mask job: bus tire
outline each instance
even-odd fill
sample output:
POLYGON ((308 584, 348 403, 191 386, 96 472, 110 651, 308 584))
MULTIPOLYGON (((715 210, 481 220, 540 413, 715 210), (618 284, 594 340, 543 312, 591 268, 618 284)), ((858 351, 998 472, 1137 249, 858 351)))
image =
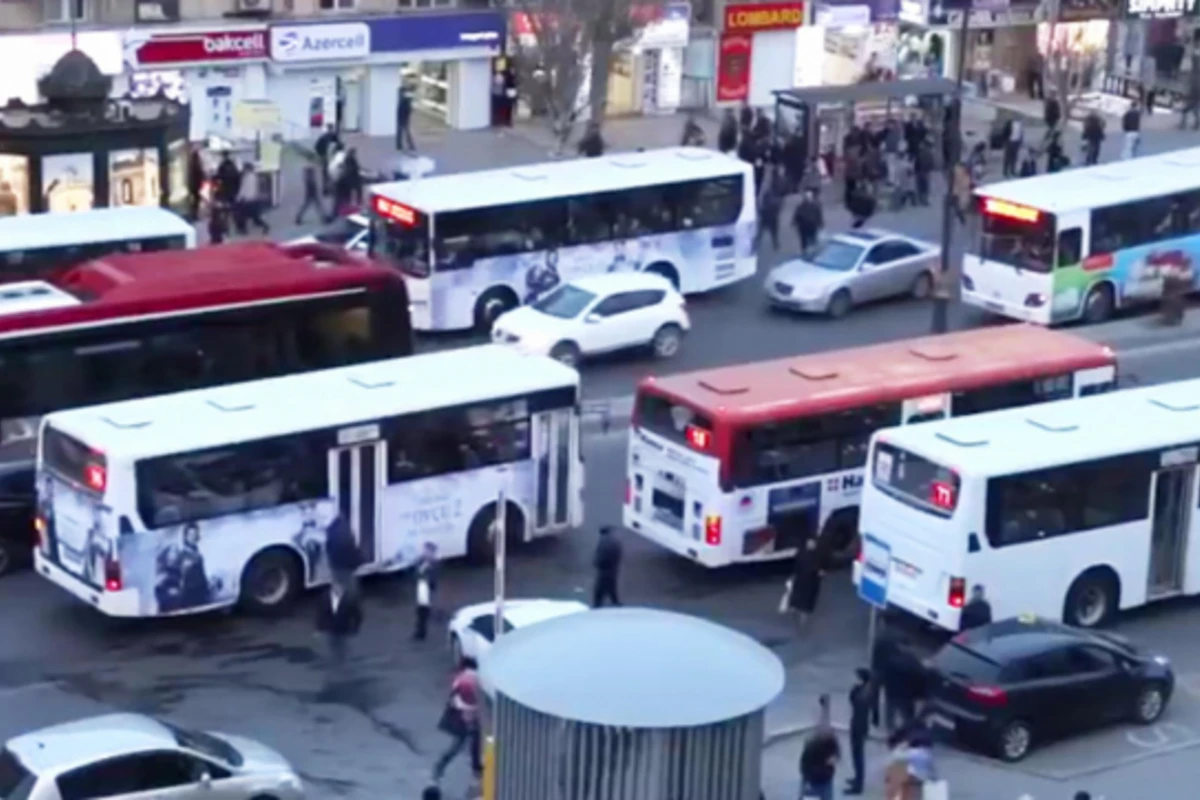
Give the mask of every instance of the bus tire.
POLYGON ((857 509, 848 508, 839 510, 830 515, 822 529, 818 542, 818 549, 823 555, 823 562, 827 568, 843 568, 852 563, 857 556, 859 548, 858 515, 857 509))
POLYGON ((256 554, 246 566, 242 573, 241 582, 240 602, 249 611, 260 614, 271 614, 281 612, 290 606, 300 592, 303 572, 301 560, 295 552, 282 547, 274 547, 256 554))
POLYGON ((1096 628, 1104 625, 1111 620, 1119 607, 1120 580, 1109 567, 1095 567, 1084 572, 1072 583, 1065 600, 1063 614, 1063 623, 1082 628, 1096 628))
POLYGON ((649 266, 644 270, 646 273, 659 275, 670 282, 677 292, 680 288, 680 280, 678 272, 673 265, 667 262, 655 262, 649 266))
MULTIPOLYGON (((467 540, 467 557, 470 562, 477 564, 489 564, 494 560, 495 554, 493 527, 496 517, 496 502, 489 502, 477 512, 468 529, 467 540)), ((525 541, 525 515, 514 502, 507 501, 505 518, 506 542, 509 546, 525 541)))
POLYGON ((1111 316, 1115 308, 1115 299, 1112 286, 1107 283, 1101 283, 1091 288, 1085 298, 1082 313, 1082 321, 1088 324, 1097 324, 1107 321, 1111 316))
POLYGON ((478 332, 486 334, 490 336, 492 327, 498 317, 510 310, 514 309, 520 304, 517 295, 510 288, 503 286, 497 286, 489 289, 480 296, 476 303, 474 313, 475 326, 478 332))

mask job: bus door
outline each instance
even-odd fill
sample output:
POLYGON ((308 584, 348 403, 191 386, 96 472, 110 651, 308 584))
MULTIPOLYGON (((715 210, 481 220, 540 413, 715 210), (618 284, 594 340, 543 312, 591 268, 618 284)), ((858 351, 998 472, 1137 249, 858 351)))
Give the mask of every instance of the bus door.
POLYGON ((570 525, 570 488, 571 466, 573 462, 573 413, 571 409, 561 409, 535 415, 532 441, 536 472, 535 491, 535 511, 533 529, 535 533, 562 529, 570 525))
POLYGON ((907 399, 902 403, 902 424, 911 424, 944 419, 948 415, 949 405, 949 394, 938 394, 923 397, 907 399))
POLYGON ((1183 561, 1186 552, 1194 502, 1196 477, 1196 447, 1187 447, 1163 455, 1164 468, 1154 473, 1152 496, 1151 542, 1147 594, 1150 599, 1171 595, 1181 591, 1184 574, 1183 561), (1172 465, 1172 457, 1176 454, 1192 459, 1193 463, 1176 466, 1172 465))
POLYGON ((339 446, 331 450, 328 459, 329 482, 339 512, 348 523, 358 543, 364 566, 376 563, 380 560, 378 541, 381 489, 382 443, 379 438, 379 425, 366 425, 340 430, 338 434, 339 446))

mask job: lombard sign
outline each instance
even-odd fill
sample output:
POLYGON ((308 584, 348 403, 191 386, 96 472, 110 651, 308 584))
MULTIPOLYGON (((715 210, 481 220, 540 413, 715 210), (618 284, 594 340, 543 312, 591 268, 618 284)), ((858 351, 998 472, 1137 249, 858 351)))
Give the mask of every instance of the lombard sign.
POLYGON ((272 26, 270 33, 270 52, 273 61, 289 63, 365 58, 371 53, 371 27, 365 22, 283 26, 272 26))
POLYGON ((173 66, 181 64, 215 62, 222 63, 261 60, 268 58, 268 43, 266 29, 239 29, 219 31, 203 31, 157 35, 139 31, 133 31, 125 36, 123 44, 125 61, 135 68, 173 66))
POLYGON ((1193 15, 1196 11, 1197 5, 1197 0, 1127 0, 1127 15, 1132 18, 1149 19, 1167 19, 1193 15))
POLYGON ((765 3, 737 4, 725 6, 724 31, 728 33, 751 33, 763 31, 795 29, 802 26, 804 21, 804 2, 767 2, 765 3))

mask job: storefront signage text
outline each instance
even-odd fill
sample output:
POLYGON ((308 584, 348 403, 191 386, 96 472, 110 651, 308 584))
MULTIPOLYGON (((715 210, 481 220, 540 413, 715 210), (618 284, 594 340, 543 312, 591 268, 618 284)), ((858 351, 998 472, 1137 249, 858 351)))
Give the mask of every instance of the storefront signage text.
POLYGON ((1196 10, 1197 0, 1128 0, 1127 12, 1129 17, 1140 18, 1174 18, 1192 15, 1196 10))
POLYGON ((773 2, 763 3, 730 5, 725 8, 724 28, 725 32, 750 33, 764 31, 794 29, 803 25, 804 17, 804 2, 773 2))
POLYGON ((718 54, 716 94, 718 102, 736 102, 748 100, 750 89, 750 63, 753 44, 752 34, 736 34, 725 33, 720 37, 718 54))
POLYGON ((493 12, 467 12, 460 13, 421 15, 416 14, 365 20, 370 29, 370 49, 373 54, 464 48, 484 48, 499 54, 506 39, 505 15, 493 12))
POLYGON ((281 62, 304 62, 367 57, 371 51, 371 28, 364 22, 287 26, 272 26, 270 33, 270 47, 273 60, 281 62))
POLYGON ((138 37, 137 31, 125 40, 126 60, 136 67, 171 65, 187 63, 222 62, 266 59, 269 53, 266 30, 236 30, 219 32, 204 32, 138 37))

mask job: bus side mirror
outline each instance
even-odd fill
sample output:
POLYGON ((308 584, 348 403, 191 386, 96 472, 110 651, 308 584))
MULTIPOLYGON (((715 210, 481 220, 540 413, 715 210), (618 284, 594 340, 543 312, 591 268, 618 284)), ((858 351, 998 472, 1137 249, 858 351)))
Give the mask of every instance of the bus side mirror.
POLYGON ((976 553, 980 552, 981 548, 977 533, 970 533, 968 539, 968 553, 976 553))

